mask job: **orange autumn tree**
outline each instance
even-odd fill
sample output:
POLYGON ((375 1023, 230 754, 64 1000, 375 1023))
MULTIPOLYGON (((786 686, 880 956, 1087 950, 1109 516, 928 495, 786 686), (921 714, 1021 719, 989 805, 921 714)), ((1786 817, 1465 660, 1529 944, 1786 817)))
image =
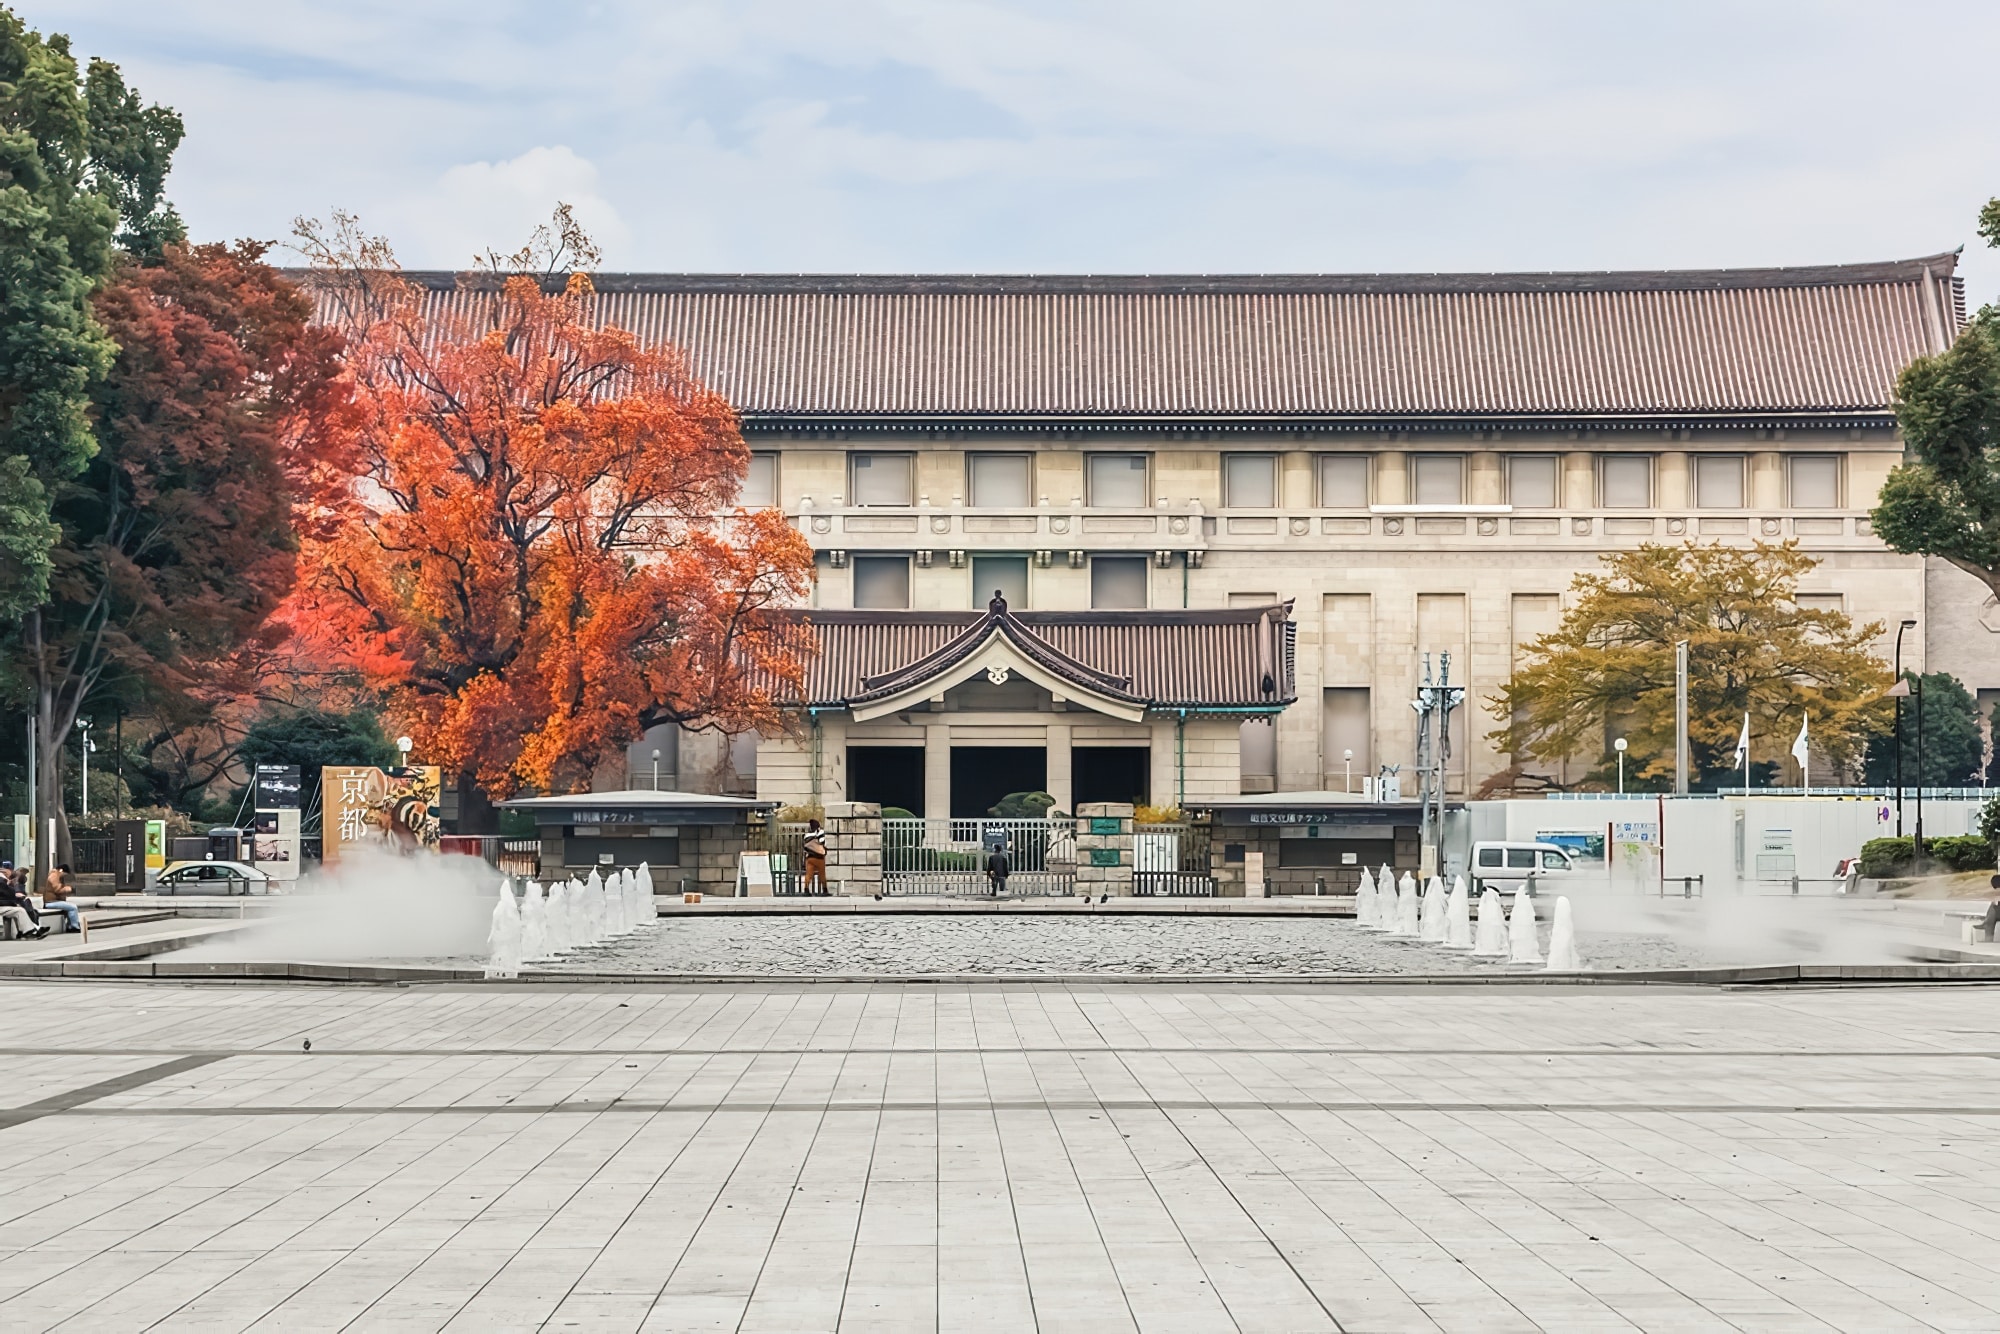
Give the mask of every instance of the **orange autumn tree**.
POLYGON ((583 788, 595 767, 659 722, 742 732, 779 726, 779 694, 798 687, 809 642, 775 611, 800 599, 813 577, 810 547, 776 512, 732 509, 749 457, 729 403, 693 379, 680 353, 594 322, 590 242, 564 211, 519 254, 490 257, 451 294, 432 294, 400 274, 385 242, 364 236, 349 215, 297 227, 323 317, 343 328, 361 418, 355 439, 362 466, 348 514, 307 551, 309 567, 292 619, 308 658, 348 664, 385 693, 390 716, 413 734, 421 759, 455 772, 462 798, 504 797, 524 784, 547 791, 583 788))

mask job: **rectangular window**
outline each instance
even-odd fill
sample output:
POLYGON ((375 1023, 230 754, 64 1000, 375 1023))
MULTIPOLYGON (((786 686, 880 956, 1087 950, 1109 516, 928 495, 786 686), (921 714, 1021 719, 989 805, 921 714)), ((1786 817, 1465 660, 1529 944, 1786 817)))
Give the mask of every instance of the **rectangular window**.
POLYGON ((856 453, 851 455, 852 473, 850 500, 856 506, 908 506, 912 504, 913 486, 913 456, 908 454, 856 453))
POLYGON ((1145 557, 1106 557, 1094 557, 1091 561, 1091 607, 1097 610, 1121 610, 1144 609, 1148 606, 1147 586, 1148 582, 1147 561, 1145 557))
POLYGON ((1096 507, 1142 508, 1150 505, 1148 482, 1148 456, 1143 454, 1096 454, 1087 456, 1087 504, 1096 507))
POLYGON ((857 556, 852 559, 854 594, 853 607, 868 609, 907 609, 910 605, 910 560, 904 556, 857 556))
POLYGON ((1510 458, 1508 465, 1508 503, 1517 508, 1554 508, 1558 505, 1559 461, 1554 455, 1521 455, 1510 458))
POLYGON ((1322 736, 1323 786, 1329 790, 1360 792, 1362 779, 1374 776, 1371 742, 1370 691, 1368 687, 1330 687, 1323 690, 1322 736))
POLYGON ((1319 457, 1319 505, 1329 508, 1366 508, 1371 502, 1370 474, 1371 470, 1371 456, 1366 454, 1328 454, 1319 457))
POLYGON ((1694 460, 1695 505, 1705 509, 1740 509, 1744 506, 1745 486, 1745 459, 1736 455, 1697 455, 1694 460))
POLYGON ((1260 454, 1227 454, 1223 456, 1224 479, 1224 506, 1240 508, 1273 508, 1277 504, 1275 456, 1260 454))
POLYGON ((969 504, 976 507, 1001 508, 1022 508, 1032 506, 1031 459, 1027 454, 972 453, 967 456, 969 504))
POLYGON ((1840 457, 1836 455, 1798 455, 1789 460, 1790 505, 1794 508, 1837 508, 1840 503, 1840 457))
POLYGON ((1464 460, 1460 455, 1418 454, 1410 458, 1414 474, 1413 491, 1414 504, 1421 505, 1457 506, 1464 504, 1464 460))
POLYGON ((1028 559, 1024 556, 974 556, 971 561, 972 579, 972 609, 984 610, 997 591, 1005 600, 1010 610, 1022 610, 1028 607, 1028 559))
POLYGON ((1650 508, 1652 504, 1653 461, 1650 455, 1620 455, 1600 456, 1600 479, 1601 505, 1606 508, 1650 508))
POLYGON ((778 455, 774 452, 753 452, 750 456, 747 471, 738 499, 738 504, 747 509, 759 509, 779 505, 778 476, 778 455))

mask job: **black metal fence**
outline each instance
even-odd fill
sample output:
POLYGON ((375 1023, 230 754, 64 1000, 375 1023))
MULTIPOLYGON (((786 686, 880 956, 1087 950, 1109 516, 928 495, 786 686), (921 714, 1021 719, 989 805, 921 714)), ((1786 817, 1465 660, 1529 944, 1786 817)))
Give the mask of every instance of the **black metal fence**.
POLYGON ((1212 897, 1217 892, 1210 862, 1210 828, 1204 821, 1161 825, 1134 825, 1133 896, 1212 897))

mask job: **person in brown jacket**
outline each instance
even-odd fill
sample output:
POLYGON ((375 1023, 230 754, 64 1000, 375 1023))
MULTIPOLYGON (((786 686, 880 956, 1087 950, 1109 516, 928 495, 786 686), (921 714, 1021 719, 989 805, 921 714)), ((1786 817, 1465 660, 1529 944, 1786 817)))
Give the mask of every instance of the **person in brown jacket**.
POLYGON ((68 930, 80 933, 82 926, 78 906, 68 901, 73 889, 73 877, 69 867, 65 864, 52 868, 46 880, 43 892, 43 910, 61 912, 67 920, 68 930))
POLYGON ((801 891, 806 894, 827 894, 826 867, 827 846, 820 822, 817 818, 808 820, 808 827, 801 846, 804 862, 804 873, 801 891))

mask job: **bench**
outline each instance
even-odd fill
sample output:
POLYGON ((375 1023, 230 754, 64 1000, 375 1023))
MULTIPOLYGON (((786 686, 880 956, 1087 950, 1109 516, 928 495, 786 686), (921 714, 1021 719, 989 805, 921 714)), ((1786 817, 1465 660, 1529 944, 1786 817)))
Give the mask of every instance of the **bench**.
MULTIPOLYGON (((67 916, 57 909, 46 907, 37 907, 41 917, 38 925, 48 927, 51 935, 61 934, 69 931, 67 916)), ((22 938, 15 920, 11 916, 0 920, 0 940, 10 940, 22 938)), ((79 911, 79 915, 85 929, 84 934, 88 932, 88 918, 79 911)))
POLYGON ((1993 930, 1981 928, 1987 912, 1983 906, 1976 910, 1955 909, 1946 911, 1944 915, 1947 920, 1956 920, 1958 924, 1960 941, 1967 944, 1979 942, 1992 943, 1994 939, 1993 930))

